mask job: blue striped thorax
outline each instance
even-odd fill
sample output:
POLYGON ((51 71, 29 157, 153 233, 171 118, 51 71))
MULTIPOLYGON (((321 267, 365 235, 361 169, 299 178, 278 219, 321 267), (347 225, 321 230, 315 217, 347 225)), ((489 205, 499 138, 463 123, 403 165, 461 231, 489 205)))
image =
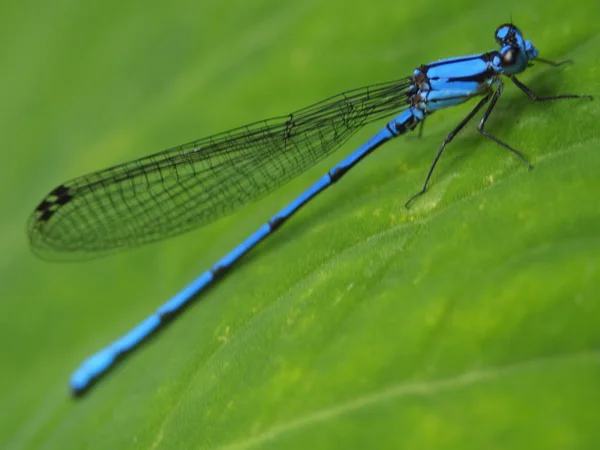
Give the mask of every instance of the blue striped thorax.
POLYGON ((445 59, 418 67, 412 74, 410 88, 407 94, 409 104, 419 110, 428 113, 465 102, 474 97, 489 94, 492 88, 501 84, 500 75, 511 75, 523 72, 527 67, 532 59, 536 58, 539 53, 530 41, 524 39, 522 34, 516 26, 509 24, 499 26, 495 33, 496 41, 502 48, 490 52, 462 57, 445 59))

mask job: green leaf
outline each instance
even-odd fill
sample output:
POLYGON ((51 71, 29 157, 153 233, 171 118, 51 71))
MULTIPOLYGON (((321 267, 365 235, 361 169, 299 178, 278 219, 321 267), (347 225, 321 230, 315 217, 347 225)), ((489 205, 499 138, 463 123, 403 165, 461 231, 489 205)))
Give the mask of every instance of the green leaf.
POLYGON ((557 68, 537 64, 519 78, 538 94, 564 93, 599 94, 599 35, 593 0, 564 5, 538 0, 495 4, 473 1, 274 2, 265 0, 168 4, 161 2, 80 2, 68 1, 0 4, 2 26, 0 87, 3 154, 0 245, 1 321, 0 445, 4 448, 311 448, 462 448, 598 448, 600 308, 600 144, 598 100, 533 103, 509 82, 486 129, 526 154, 536 168, 530 172, 516 157, 476 132, 476 121, 458 135, 440 161, 427 192, 408 211, 402 205, 420 187, 439 144, 474 104, 468 104, 431 116, 420 140, 415 133, 387 143, 250 253, 226 276, 165 330, 133 354, 81 399, 73 400, 66 389, 69 373, 87 356, 123 334, 230 249, 383 125, 372 125, 332 156, 271 196, 212 226, 128 253, 81 264, 47 264, 29 254, 23 229, 28 215, 46 192, 64 180, 261 118, 283 114, 343 90, 406 76, 421 63, 494 49, 493 31, 512 17, 546 59, 573 59, 576 64, 557 68))

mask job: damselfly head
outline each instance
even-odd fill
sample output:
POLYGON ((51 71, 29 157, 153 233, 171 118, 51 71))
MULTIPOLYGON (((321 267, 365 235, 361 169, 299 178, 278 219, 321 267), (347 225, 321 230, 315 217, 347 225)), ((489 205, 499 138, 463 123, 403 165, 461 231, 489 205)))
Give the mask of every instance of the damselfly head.
POLYGON ((537 57, 538 51, 529 40, 525 40, 520 30, 515 25, 509 24, 503 24, 496 29, 495 36, 496 41, 500 47, 499 56, 499 62, 502 72, 513 74, 522 72, 528 65, 531 60, 537 57))

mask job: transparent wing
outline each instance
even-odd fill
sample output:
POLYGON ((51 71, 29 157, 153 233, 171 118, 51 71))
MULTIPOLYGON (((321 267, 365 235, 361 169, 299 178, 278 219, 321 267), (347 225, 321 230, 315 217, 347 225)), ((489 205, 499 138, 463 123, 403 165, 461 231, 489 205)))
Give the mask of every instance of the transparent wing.
POLYGON ((211 222, 272 191, 330 154, 365 124, 384 117, 406 106, 410 80, 405 79, 364 87, 340 94, 285 116, 268 119, 195 141, 136 160, 82 176, 60 185, 48 194, 37 207, 29 220, 28 230, 32 250, 45 259, 83 259, 140 245, 172 236, 211 222))

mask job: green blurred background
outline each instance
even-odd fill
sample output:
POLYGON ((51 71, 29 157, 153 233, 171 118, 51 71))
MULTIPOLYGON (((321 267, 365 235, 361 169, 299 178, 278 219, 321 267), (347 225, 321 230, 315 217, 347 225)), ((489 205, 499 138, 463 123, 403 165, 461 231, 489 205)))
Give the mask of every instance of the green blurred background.
POLYGON ((0 3, 0 140, 1 144, 0 287, 0 448, 417 448, 599 448, 600 303, 599 101, 535 104, 509 85, 487 128, 527 154, 537 168, 530 172, 508 152, 481 138, 472 125, 454 141, 439 165, 428 193, 407 212, 402 204, 419 187, 439 143, 472 106, 468 105, 431 117, 421 140, 409 135, 379 149, 333 189, 316 199, 152 342, 132 356, 81 400, 70 399, 67 378, 82 359, 121 335, 207 267, 382 125, 367 128, 335 155, 269 197, 207 228, 134 251, 82 264, 48 264, 30 255, 25 234, 26 218, 47 191, 67 179, 265 117, 286 113, 340 91, 408 75, 419 63, 494 49, 493 30, 512 17, 547 59, 574 58, 576 65, 555 69, 538 64, 520 78, 538 92, 600 93, 598 6, 596 0, 581 0, 568 6, 540 0, 489 3, 477 1, 315 1, 141 2, 11 1, 0 3))

